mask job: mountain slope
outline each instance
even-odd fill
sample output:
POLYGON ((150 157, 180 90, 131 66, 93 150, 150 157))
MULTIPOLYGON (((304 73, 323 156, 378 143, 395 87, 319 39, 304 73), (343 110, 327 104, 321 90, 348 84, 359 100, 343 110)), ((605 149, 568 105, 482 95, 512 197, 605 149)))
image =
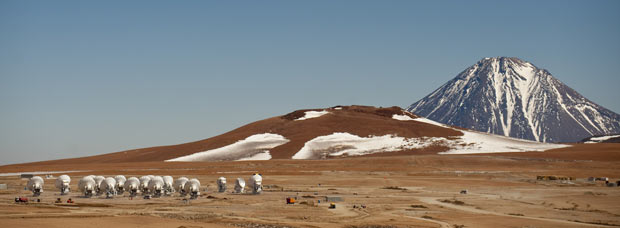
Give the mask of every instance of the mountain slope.
POLYGON ((473 129, 479 131, 519 138, 544 142, 576 142, 584 138, 594 135, 606 135, 620 132, 620 115, 594 103, 581 95, 555 78, 547 71, 539 68, 528 62, 515 58, 497 57, 495 58, 484 58, 474 65, 468 68, 427 96, 408 107, 408 111, 445 124, 473 129))
POLYGON ((87 157, 33 163, 40 165, 65 164, 94 164, 137 162, 183 161, 229 161, 287 159, 324 159, 353 156, 383 156, 425 154, 448 154, 537 151, 566 147, 566 145, 548 144, 510 138, 446 126, 412 114, 397 107, 383 108, 364 106, 340 106, 325 109, 299 110, 288 114, 254 122, 229 132, 208 139, 182 144, 138 149, 87 157))

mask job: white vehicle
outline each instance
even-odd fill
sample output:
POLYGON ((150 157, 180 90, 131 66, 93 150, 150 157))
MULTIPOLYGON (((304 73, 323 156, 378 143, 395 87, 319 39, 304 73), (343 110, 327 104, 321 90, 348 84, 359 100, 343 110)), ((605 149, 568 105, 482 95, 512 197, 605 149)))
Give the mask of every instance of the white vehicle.
POLYGON ((106 198, 109 198, 115 195, 116 195, 116 182, 115 178, 109 177, 107 177, 102 183, 101 190, 106 194, 106 198))
POLYGON ((184 188, 185 184, 188 182, 188 178, 184 177, 179 177, 181 178, 176 179, 173 184, 174 189, 182 196, 185 196, 187 193, 184 188))
POLYGON ((32 191, 34 196, 36 197, 40 195, 43 191, 44 179, 39 176, 34 176, 28 181, 27 186, 28 190, 32 191))
POLYGON ((140 181, 138 178, 134 177, 131 177, 125 181, 124 186, 124 190, 128 192, 129 192, 130 197, 134 197, 135 196, 140 192, 140 181))
POLYGON ((164 188, 164 193, 165 195, 169 195, 173 193, 174 193, 175 190, 173 186, 173 180, 174 180, 172 176, 163 176, 164 185, 163 190, 164 188))
POLYGON ((244 179, 240 178, 237 178, 236 181, 234 191, 236 193, 244 193, 245 183, 244 179))
POLYGON ((260 194, 262 191, 262 177, 260 174, 256 173, 249 179, 249 187, 253 188, 252 189, 252 193, 255 194, 260 194))
POLYGON ((217 179, 218 191, 219 192, 225 192, 226 190, 226 178, 224 177, 220 177, 217 179))
POLYGON ((127 180, 125 176, 121 175, 117 175, 117 176, 113 178, 116 180, 116 185, 115 187, 117 194, 121 195, 123 194, 125 190, 124 185, 126 181, 127 180))
POLYGON ((60 175, 56 180, 55 184, 56 188, 60 190, 60 194, 63 195, 68 194, 70 191, 70 184, 71 178, 67 175, 60 175))
POLYGON ((149 182, 152 178, 148 176, 143 176, 139 178, 140 182, 140 190, 142 193, 142 195, 146 195, 148 194, 148 190, 149 182))
POLYGON ((78 186, 78 190, 83 193, 85 197, 90 197, 94 194, 96 193, 96 183, 94 179, 90 176, 85 176, 79 181, 78 186))
POLYGON ((191 199, 196 199, 200 194, 200 184, 199 180, 194 178, 185 183, 184 188, 186 194, 190 194, 191 199))
POLYGON ((105 177, 103 176, 96 176, 95 178, 94 176, 95 185, 96 183, 95 188, 97 195, 99 195, 103 193, 102 190, 101 186, 103 181, 105 180, 105 177))
POLYGON ((155 197, 160 197, 164 192, 164 182, 163 178, 159 176, 155 176, 154 178, 149 181, 148 189, 151 195, 155 197))

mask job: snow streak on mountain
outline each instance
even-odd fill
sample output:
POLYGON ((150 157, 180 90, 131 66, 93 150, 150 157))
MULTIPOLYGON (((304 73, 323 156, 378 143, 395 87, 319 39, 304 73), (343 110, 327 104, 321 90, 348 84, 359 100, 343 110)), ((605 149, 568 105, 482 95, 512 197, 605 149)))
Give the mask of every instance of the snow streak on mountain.
POLYGON ((548 71, 538 68, 532 64, 517 58, 501 57, 483 59, 459 74, 454 78, 421 100, 411 105, 407 110, 421 116, 443 123, 490 133, 544 142, 576 142, 584 138, 596 135, 606 135, 620 133, 620 115, 590 101, 552 76, 548 71))

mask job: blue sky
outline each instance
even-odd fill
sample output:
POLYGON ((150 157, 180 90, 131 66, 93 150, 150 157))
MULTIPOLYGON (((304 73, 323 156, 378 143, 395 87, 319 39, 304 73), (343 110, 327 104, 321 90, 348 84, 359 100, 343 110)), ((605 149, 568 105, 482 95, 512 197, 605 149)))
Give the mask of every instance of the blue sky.
POLYGON ((405 107, 423 97, 483 57, 512 56, 521 58, 550 71, 553 75, 591 100, 616 112, 620 112, 618 66, 620 62, 620 1, 249 1, 5 1, 0 2, 0 164, 23 162, 99 154, 143 147, 181 143, 212 137, 251 122, 299 109, 354 104, 405 107))

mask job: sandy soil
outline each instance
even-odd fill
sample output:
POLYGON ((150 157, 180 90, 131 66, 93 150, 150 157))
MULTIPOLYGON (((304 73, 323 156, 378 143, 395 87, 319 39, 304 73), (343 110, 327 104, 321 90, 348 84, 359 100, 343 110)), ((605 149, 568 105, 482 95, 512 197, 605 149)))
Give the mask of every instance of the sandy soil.
MULTIPOLYGON (((17 204, 13 202, 15 196, 30 196, 23 188, 27 181, 16 176, 1 176, 0 182, 9 184, 9 190, 0 190, 0 227, 82 227, 89 225, 125 227, 371 227, 378 225, 397 227, 509 227, 597 227, 620 226, 620 188, 585 181, 588 176, 606 176, 615 181, 620 178, 620 164, 617 160, 603 161, 599 159, 582 160, 573 158, 594 157, 603 155, 579 155, 579 150, 573 150, 571 159, 557 159, 555 154, 563 152, 540 153, 499 154, 460 156, 432 155, 349 158, 345 159, 300 161, 284 160, 233 162, 170 163, 158 162, 94 164, 1 166, 0 173, 31 171, 57 171, 80 170, 84 172, 72 173, 72 194, 61 197, 53 187, 53 179, 47 180, 41 203, 17 204), (199 199, 186 201, 177 195, 147 200, 140 198, 129 199, 126 195, 108 199, 104 197, 82 198, 76 190, 79 177, 90 174, 110 176, 119 174, 138 176, 146 174, 198 177, 206 190, 199 199), (215 193, 217 177, 224 176, 231 180, 238 177, 248 178, 255 171, 264 175, 265 192, 260 195, 215 193), (536 181, 536 175, 564 175, 578 178, 572 182, 536 181), (341 196, 345 201, 336 203, 337 209, 329 209, 324 196, 341 196), (75 204, 53 204, 57 197, 75 199, 75 204), (285 197, 298 197, 298 203, 290 206, 285 203, 285 197), (467 189, 469 194, 458 194, 462 189, 467 189)), ((616 147, 605 152, 602 148, 600 153, 619 153, 616 147)))

